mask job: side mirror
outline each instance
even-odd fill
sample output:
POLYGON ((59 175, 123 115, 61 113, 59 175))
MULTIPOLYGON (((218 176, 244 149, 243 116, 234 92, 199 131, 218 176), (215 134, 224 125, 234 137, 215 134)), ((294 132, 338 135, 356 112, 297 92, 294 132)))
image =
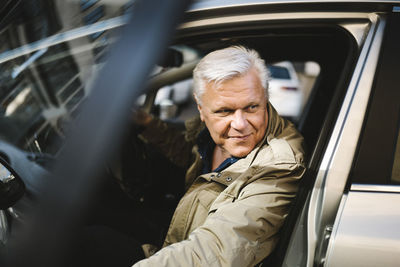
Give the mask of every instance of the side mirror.
POLYGON ((21 178, 17 175, 15 171, 4 161, 0 160, 0 210, 6 209, 10 207, 16 203, 23 195, 25 191, 25 185, 21 178))

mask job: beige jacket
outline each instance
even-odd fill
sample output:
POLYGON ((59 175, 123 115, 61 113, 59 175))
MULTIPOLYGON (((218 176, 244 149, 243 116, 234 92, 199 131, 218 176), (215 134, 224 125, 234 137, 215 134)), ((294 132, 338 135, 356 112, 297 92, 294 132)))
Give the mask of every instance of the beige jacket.
POLYGON ((199 175, 201 168, 201 159, 194 141, 201 128, 199 120, 187 123, 187 131, 183 134, 170 133, 162 122, 156 121, 143 132, 143 136, 149 141, 158 145, 171 160, 181 166, 188 168, 186 176, 187 191, 179 203, 173 217, 162 249, 152 256, 135 264, 135 266, 254 266, 271 253, 278 239, 278 232, 288 212, 290 202, 296 194, 298 183, 305 170, 303 144, 303 138, 289 121, 285 120, 278 115, 270 104, 268 108, 269 120, 266 134, 263 140, 252 152, 219 173, 210 173, 199 175), (158 129, 155 135, 154 129, 158 129))

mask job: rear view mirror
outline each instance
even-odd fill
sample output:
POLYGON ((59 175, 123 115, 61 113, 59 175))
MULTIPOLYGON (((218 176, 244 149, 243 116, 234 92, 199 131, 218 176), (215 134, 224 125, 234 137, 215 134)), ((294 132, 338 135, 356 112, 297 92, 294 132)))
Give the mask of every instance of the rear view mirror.
POLYGON ((23 195, 25 191, 25 186, 22 180, 9 165, 2 160, 0 160, 0 209, 6 209, 10 207, 16 203, 23 195))

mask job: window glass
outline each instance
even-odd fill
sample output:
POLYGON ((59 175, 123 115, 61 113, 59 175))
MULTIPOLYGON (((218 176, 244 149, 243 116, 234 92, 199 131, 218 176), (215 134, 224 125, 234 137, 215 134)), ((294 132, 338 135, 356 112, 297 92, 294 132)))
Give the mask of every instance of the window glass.
POLYGON ((351 178, 353 183, 370 184, 400 184, 399 172, 400 154, 399 134, 400 116, 400 92, 399 88, 400 78, 399 74, 400 70, 400 50, 398 49, 400 44, 400 36, 398 33, 398 27, 400 24, 400 17, 396 14, 392 14, 388 21, 385 31, 378 64, 363 129, 354 163, 351 178))
POLYGON ((271 65, 268 65, 268 69, 270 74, 270 77, 273 79, 289 79, 291 78, 288 69, 284 67, 271 65))
POLYGON ((63 144, 65 125, 79 113, 79 107, 91 89, 91 84, 97 72, 103 65, 107 48, 116 38, 116 29, 126 21, 124 15, 127 9, 132 7, 133 1, 106 2, 102 1, 58 1, 51 5, 40 2, 22 1, 18 8, 33 10, 27 15, 23 12, 3 28, 0 32, 0 102, 0 125, 1 129, 0 138, 15 145, 24 150, 56 154, 63 144), (95 26, 91 24, 103 21, 95 26))
POLYGON ((74 116, 74 112, 87 94, 90 87, 86 86, 88 81, 94 72, 93 68, 94 56, 90 45, 85 49, 77 45, 61 43, 61 44, 42 49, 31 53, 14 58, 0 65, 2 71, 0 105, 1 109, 0 120, 2 127, 2 139, 12 143, 23 149, 31 151, 47 152, 53 154, 57 151, 50 140, 61 139, 63 130, 60 124, 74 116))

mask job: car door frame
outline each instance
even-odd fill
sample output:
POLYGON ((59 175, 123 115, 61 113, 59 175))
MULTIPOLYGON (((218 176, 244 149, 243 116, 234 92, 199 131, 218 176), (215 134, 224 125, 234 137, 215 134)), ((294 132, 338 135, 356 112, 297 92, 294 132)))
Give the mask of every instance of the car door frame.
POLYGON ((400 91, 398 86, 400 82, 400 37, 398 33, 400 26, 400 13, 394 9, 392 13, 388 14, 382 46, 379 56, 379 60, 368 108, 357 152, 354 161, 352 172, 342 199, 332 231, 332 236, 329 241, 326 258, 326 266, 397 266, 400 259, 400 233, 397 222, 400 221, 400 206, 395 204, 400 202, 400 185, 391 179, 397 141, 399 132, 400 110, 400 91))

